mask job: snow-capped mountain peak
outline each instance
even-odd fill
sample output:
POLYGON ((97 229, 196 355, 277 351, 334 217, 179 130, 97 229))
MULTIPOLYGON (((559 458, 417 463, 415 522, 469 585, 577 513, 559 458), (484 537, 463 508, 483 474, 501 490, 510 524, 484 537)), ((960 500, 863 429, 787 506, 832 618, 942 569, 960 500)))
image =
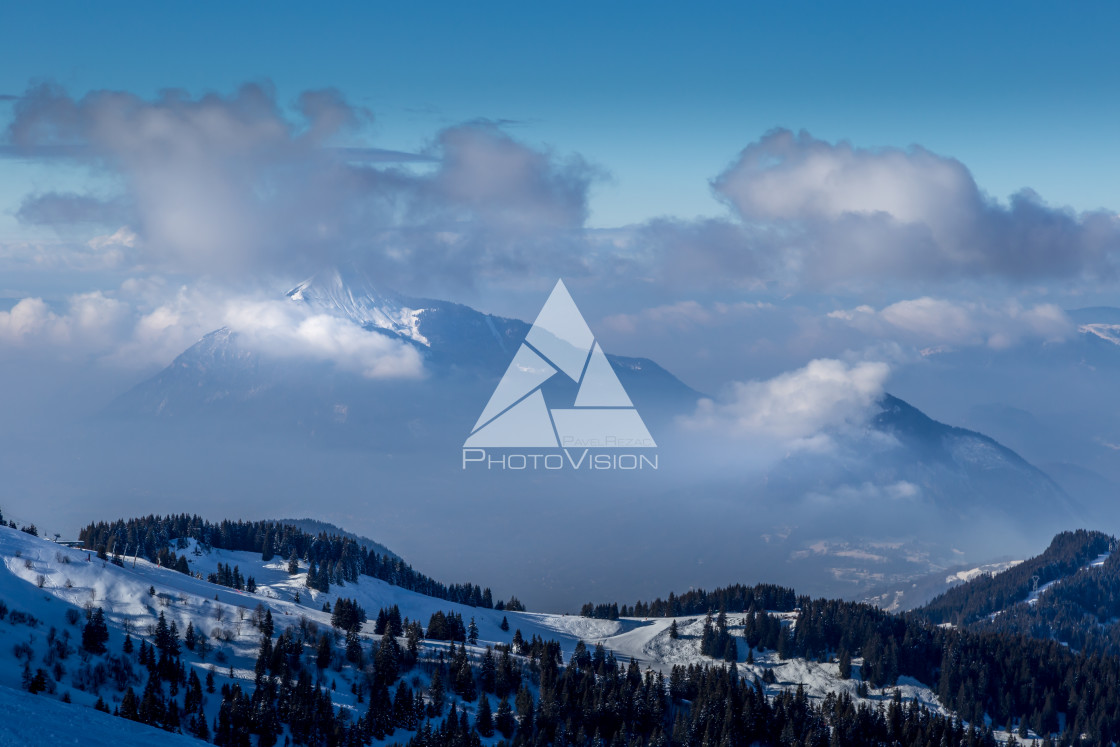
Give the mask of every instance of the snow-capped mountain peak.
POLYGON ((385 330, 430 348, 430 342, 419 330, 419 318, 427 309, 412 307, 395 294, 379 291, 365 274, 358 271, 351 271, 344 277, 342 272, 335 267, 318 273, 297 285, 286 294, 288 300, 308 305, 312 310, 348 318, 364 328, 385 330))

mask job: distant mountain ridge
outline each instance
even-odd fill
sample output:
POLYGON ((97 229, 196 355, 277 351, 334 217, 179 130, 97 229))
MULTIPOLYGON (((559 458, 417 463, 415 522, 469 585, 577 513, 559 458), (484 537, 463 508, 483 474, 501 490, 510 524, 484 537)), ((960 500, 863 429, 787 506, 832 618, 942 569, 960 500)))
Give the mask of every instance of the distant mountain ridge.
POLYGON ((1099 531, 1078 530, 1058 534, 1044 552, 1000 573, 992 575, 984 574, 955 587, 936 597, 918 610, 918 614, 937 624, 969 625, 996 614, 1002 613, 1020 603, 1028 601, 1032 593, 1076 575, 1102 556, 1110 555, 1117 545, 1116 538, 1099 531))
MULTIPOLYGON (((682 588, 721 581, 718 569, 781 559, 775 580, 813 592, 864 596, 869 590, 967 563, 978 564, 997 554, 1019 557, 1056 529, 1080 525, 1077 503, 1042 470, 984 434, 940 423, 899 398, 885 394, 868 421, 830 436, 827 450, 793 449, 760 468, 707 467, 711 445, 679 425, 678 417, 695 413, 701 395, 650 359, 607 357, 662 452, 662 469, 654 475, 556 474, 531 486, 532 508, 552 511, 561 534, 590 526, 600 533, 630 530, 668 542, 687 531, 728 533, 721 541, 689 546, 698 563, 674 569, 652 549, 609 559, 614 564, 633 564, 682 588), (673 511, 709 500, 719 527, 703 526, 705 511, 681 517, 673 511), (993 551, 988 538, 996 526, 1016 542, 993 551), (619 501, 618 513, 602 512, 603 500, 619 501)), ((270 490, 292 502, 282 511, 293 515, 308 495, 317 497, 308 514, 340 523, 368 506, 369 520, 384 511, 401 546, 416 546, 419 535, 447 531, 444 541, 454 554, 477 553, 466 540, 500 523, 506 532, 520 532, 521 497, 531 489, 516 477, 495 484, 493 474, 464 474, 459 465, 460 449, 531 326, 528 322, 485 314, 461 304, 382 293, 364 278, 328 273, 295 286, 284 298, 315 313, 338 316, 413 347, 424 359, 423 379, 371 380, 327 362, 269 357, 243 345, 236 330, 216 329, 178 356, 167 368, 120 396, 108 410, 121 432, 142 434, 147 443, 204 445, 228 473, 239 476, 247 456, 269 466, 270 490), (452 518, 441 525, 445 503, 452 518)), ((546 579, 564 551, 557 543, 543 556, 531 571, 506 564, 490 570, 495 578, 546 579)), ((238 485, 240 495, 261 489, 255 482, 238 485)), ((728 459, 737 459, 737 443, 727 443, 728 459)))
POLYGON ((1016 504, 1020 512, 1032 516, 1063 514, 1070 519, 1079 518, 1080 506, 1047 474, 1024 459, 1019 454, 986 435, 936 421, 908 403, 888 393, 879 400, 883 410, 872 419, 873 426, 896 437, 919 458, 919 463, 929 469, 948 469, 968 475, 972 488, 961 485, 955 502, 965 510, 985 485, 997 480, 1005 489, 1017 491, 1016 504))
MULTIPOLYGON (((330 365, 273 361, 240 345, 237 331, 224 328, 209 333, 175 359, 167 368, 118 397, 108 408, 111 414, 127 416, 182 417, 217 408, 249 408, 259 414, 284 411, 328 424, 349 418, 352 399, 368 406, 371 395, 429 392, 420 399, 441 398, 435 387, 419 387, 409 382, 375 382, 333 370, 330 365), (291 406, 303 399, 304 413, 291 406)), ((429 377, 438 381, 440 390, 458 389, 439 402, 443 411, 467 399, 472 410, 480 407, 511 359, 532 325, 523 321, 486 314, 460 304, 440 300, 410 298, 376 288, 365 275, 331 270, 304 281, 284 295, 289 301, 310 307, 313 311, 345 318, 360 326, 415 346, 422 354, 429 377)), ((689 412, 702 396, 650 359, 608 355, 610 363, 641 412, 668 417, 689 412)), ((376 419, 384 422, 394 409, 384 410, 382 401, 376 419)))

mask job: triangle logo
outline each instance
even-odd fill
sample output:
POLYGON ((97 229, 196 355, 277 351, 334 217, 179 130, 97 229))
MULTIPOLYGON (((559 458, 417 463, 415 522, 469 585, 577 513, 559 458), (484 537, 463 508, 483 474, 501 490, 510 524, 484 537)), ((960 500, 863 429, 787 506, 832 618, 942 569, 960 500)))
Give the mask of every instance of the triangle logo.
POLYGON ((652 448, 656 445, 606 355, 599 345, 562 281, 558 281, 465 442, 463 447, 519 448, 523 447, 548 448, 652 448), (567 407, 548 407, 541 387, 556 376, 565 376, 579 386, 573 403, 567 407))

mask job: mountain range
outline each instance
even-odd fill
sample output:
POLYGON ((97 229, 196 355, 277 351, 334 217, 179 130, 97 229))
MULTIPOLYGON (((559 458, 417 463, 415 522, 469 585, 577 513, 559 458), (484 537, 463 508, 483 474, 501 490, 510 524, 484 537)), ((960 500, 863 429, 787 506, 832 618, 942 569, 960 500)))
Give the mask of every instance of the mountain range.
POLYGON ((567 562, 568 575, 558 579, 554 566, 563 553, 563 541, 550 536, 537 543, 540 559, 512 571, 507 558, 488 559, 462 538, 494 526, 511 531, 523 520, 538 516, 560 534, 573 531, 603 538, 601 561, 614 570, 603 579, 608 593, 634 592, 634 573, 659 568, 636 590, 650 595, 663 587, 726 581, 730 568, 765 567, 771 578, 814 592, 861 596, 874 588, 1002 554, 1019 554, 1059 528, 1076 526, 1090 509, 1017 453, 982 433, 942 424, 896 396, 885 395, 861 427, 834 435, 829 452, 792 452, 763 468, 704 470, 705 456, 678 419, 694 412, 701 395, 650 359, 607 355, 611 365, 661 447, 661 467, 654 475, 583 475, 465 475, 456 454, 531 325, 441 300, 412 298, 379 289, 364 275, 330 270, 296 286, 284 298, 307 311, 341 318, 417 350, 427 375, 419 379, 374 381, 325 363, 270 356, 243 344, 237 330, 225 328, 209 333, 160 372, 115 399, 105 415, 121 429, 152 434, 161 444, 187 438, 227 457, 251 443, 263 443, 259 459, 275 458, 273 492, 321 490, 318 518, 381 532, 392 529, 407 549, 435 533, 452 554, 494 564, 484 571, 543 592, 562 604, 572 604, 582 563, 567 562), (435 495, 460 495, 464 508, 440 508, 459 522, 452 528, 434 520, 435 495), (619 531, 641 532, 650 541, 622 552, 606 539, 619 531), (712 540, 700 546, 681 545, 676 529, 687 526, 712 540), (690 508, 672 527, 663 518, 683 504, 690 508), (661 550, 668 546, 687 563, 672 562, 661 550), (994 527, 1001 529, 998 547, 989 540, 994 527))

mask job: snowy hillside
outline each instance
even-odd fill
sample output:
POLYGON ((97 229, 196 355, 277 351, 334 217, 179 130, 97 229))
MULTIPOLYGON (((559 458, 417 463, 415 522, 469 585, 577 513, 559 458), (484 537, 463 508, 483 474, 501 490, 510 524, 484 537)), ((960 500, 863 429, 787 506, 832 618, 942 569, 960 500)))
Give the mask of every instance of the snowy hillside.
MULTIPOLYGON (((480 644, 508 644, 517 629, 528 639, 535 635, 559 642, 567 658, 580 640, 591 646, 598 642, 624 660, 635 659, 644 666, 667 672, 673 665, 716 661, 699 654, 699 631, 704 616, 607 620, 572 615, 508 611, 470 607, 419 594, 367 577, 325 593, 306 587, 306 572, 289 575, 283 558, 264 563, 253 553, 213 549, 203 552, 191 539, 183 552, 192 572, 205 576, 224 564, 236 565, 244 576, 255 576, 256 593, 241 592, 138 559, 126 558, 123 568, 98 559, 83 550, 75 550, 8 528, 0 528, 0 555, 4 560, 0 588, 11 609, 45 610, 44 622, 64 629, 65 609, 102 606, 111 626, 123 630, 126 621, 140 634, 163 613, 183 631, 189 622, 202 629, 221 628, 232 634, 224 649, 232 662, 255 654, 260 635, 246 620, 259 603, 271 610, 279 630, 286 624, 298 624, 301 616, 322 626, 330 626, 330 614, 320 610, 325 602, 335 604, 339 598, 353 599, 368 612, 397 605, 404 617, 426 622, 433 613, 453 611, 477 622, 480 644), (668 630, 675 619, 681 627, 681 639, 670 640, 668 630), (508 620, 510 631, 500 629, 503 618, 508 620)), ((739 664, 743 676, 761 675, 766 667, 795 666, 765 653, 756 653, 758 665, 739 664)), ((824 665, 812 680, 803 680, 817 696, 834 689, 824 665)), ((372 619, 362 629, 372 636, 372 619)), ((741 642, 741 660, 746 660, 746 645, 741 642)), ((19 682, 8 679, 0 683, 17 686, 19 682)))
MULTIPOLYGON (((185 664, 203 678, 211 672, 217 689, 228 683, 252 690, 254 679, 253 663, 260 645, 258 604, 271 612, 276 631, 330 632, 331 616, 321 608, 350 597, 371 616, 360 631, 366 646, 374 640, 372 619, 380 609, 398 606, 403 617, 426 623, 435 612, 453 612, 477 624, 479 638, 470 655, 480 657, 488 646, 508 645, 518 630, 526 641, 536 636, 559 643, 566 661, 581 641, 601 644, 623 662, 634 658, 642 667, 668 673, 674 664, 719 663, 699 653, 703 617, 603 620, 575 616, 472 608, 417 594, 369 577, 322 592, 305 587, 306 573, 289 574, 285 560, 262 561, 255 553, 202 549, 190 540, 181 550, 193 574, 208 575, 226 563, 256 580, 256 593, 241 592, 138 559, 126 558, 121 568, 82 550, 70 549, 10 528, 0 528, 0 592, 8 610, 0 629, 0 699, 9 702, 17 714, 67 714, 48 723, 28 715, 5 726, 0 737, 31 743, 70 739, 76 709, 92 707, 100 695, 111 710, 120 707, 123 689, 140 686, 142 667, 121 651, 127 633, 138 648, 143 640, 151 643, 161 615, 182 634, 189 627, 211 640, 208 653, 202 646, 182 652, 185 664), (108 653, 102 662, 79 649, 87 611, 101 607, 109 627, 108 653), (24 661, 28 672, 45 669, 47 689, 37 696, 10 692, 25 686, 24 661), (51 703, 44 712, 34 707, 36 701, 57 700, 66 694, 74 705, 51 703), (675 620, 680 637, 669 636, 675 620)), ((830 692, 846 692, 858 698, 859 679, 840 680, 837 664, 793 659, 783 661, 772 651, 749 650, 741 637, 738 641, 739 674, 749 679, 766 677, 769 695, 802 685, 811 698, 820 699, 830 692)), ((358 718, 363 712, 360 676, 350 667, 333 666, 318 676, 329 686, 334 705, 358 718)), ((114 744, 151 744, 149 728, 90 712, 91 717, 115 721, 114 744)), ((940 711, 935 695, 922 684, 904 677, 897 688, 905 699, 914 698, 940 711)), ((424 640, 421 655, 435 656, 449 648, 447 642, 424 640)), ((215 724, 219 695, 205 695, 202 711, 215 724)), ((416 687, 428 686, 429 678, 421 667, 411 678, 416 687)), ((872 700, 888 699, 895 688, 867 695, 872 700)), ((729 616, 733 635, 740 621, 733 611, 729 616)), ((477 714, 478 703, 460 705, 477 714)))
POLYGON ((88 708, 81 708, 60 702, 52 698, 35 695, 0 686, 0 747, 26 747, 30 745, 72 745, 84 747, 130 747, 134 745, 157 745, 171 747, 199 747, 200 741, 192 737, 172 733, 147 725, 120 718, 88 708))

